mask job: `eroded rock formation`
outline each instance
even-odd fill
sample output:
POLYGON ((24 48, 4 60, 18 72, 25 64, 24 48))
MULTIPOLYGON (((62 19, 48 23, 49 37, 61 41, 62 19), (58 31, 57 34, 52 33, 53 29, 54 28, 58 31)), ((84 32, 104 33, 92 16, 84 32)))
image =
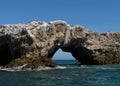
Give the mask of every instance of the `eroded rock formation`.
MULTIPOLYGON (((60 48, 64 51, 66 52, 70 52, 80 64, 105 64, 116 63, 120 63, 120 34, 119 32, 115 33, 107 33, 99 34, 99 33, 88 30, 81 26, 71 26, 65 22, 63 21, 61 21, 57 20, 59 21, 54 21, 49 23, 38 21, 33 21, 26 24, 0 25, 0 65, 7 65, 15 63, 15 60, 26 58, 26 59, 35 58, 52 58, 56 51, 60 48)), ((32 60, 29 60, 29 62, 31 61, 32 63, 32 60)), ((21 60, 21 64, 25 62, 22 62, 21 60)), ((25 63, 27 64, 28 62, 26 61, 25 63)), ((42 64, 45 62, 43 61, 44 62, 40 64, 42 64)), ((20 60, 19 63, 20 65, 20 60)))

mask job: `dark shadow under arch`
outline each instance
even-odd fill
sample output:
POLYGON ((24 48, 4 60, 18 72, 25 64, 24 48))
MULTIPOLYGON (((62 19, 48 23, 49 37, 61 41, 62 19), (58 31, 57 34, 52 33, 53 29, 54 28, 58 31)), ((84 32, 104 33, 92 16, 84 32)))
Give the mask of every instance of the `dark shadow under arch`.
POLYGON ((12 55, 9 45, 6 43, 1 46, 0 47, 0 65, 5 65, 9 63, 12 59, 13 58, 12 55))

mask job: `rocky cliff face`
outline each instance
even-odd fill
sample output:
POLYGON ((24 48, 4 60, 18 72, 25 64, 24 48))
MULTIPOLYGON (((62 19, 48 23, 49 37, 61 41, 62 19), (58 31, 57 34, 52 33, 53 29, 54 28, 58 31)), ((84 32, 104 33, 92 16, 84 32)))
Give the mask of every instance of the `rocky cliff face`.
MULTIPOLYGON (((70 52, 80 64, 105 64, 116 63, 120 63, 120 33, 107 33, 99 34, 99 33, 88 30, 81 26, 71 26, 64 21, 54 21, 49 23, 38 21, 33 21, 26 24, 3 25, 0 26, 0 65, 8 65, 13 64, 19 59, 21 59, 19 62, 19 65, 21 65, 25 63, 28 64, 29 62, 32 66, 33 61, 32 59, 30 60, 30 58, 34 58, 38 59, 43 58, 51 59, 57 50, 60 48, 64 51, 66 52, 70 52), (24 62, 21 61, 23 61, 22 59, 25 59, 27 60, 24 62), (29 61, 27 61, 28 60, 29 58, 29 61)), ((46 62, 48 66, 50 66, 47 60, 46 62)), ((40 65, 45 63, 45 61, 42 61, 42 63, 40 65)))

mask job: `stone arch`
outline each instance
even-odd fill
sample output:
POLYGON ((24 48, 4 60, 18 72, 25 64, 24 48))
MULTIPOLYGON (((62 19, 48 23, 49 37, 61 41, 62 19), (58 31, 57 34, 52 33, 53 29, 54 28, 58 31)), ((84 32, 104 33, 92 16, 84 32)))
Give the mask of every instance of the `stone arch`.
POLYGON ((97 60, 96 61, 92 55, 94 53, 90 50, 84 47, 80 46, 79 47, 74 49, 73 47, 75 46, 63 46, 63 45, 60 47, 55 47, 54 45, 54 49, 52 48, 49 53, 48 56, 48 57, 53 58, 53 57, 58 50, 60 49, 64 52, 68 52, 72 54, 71 55, 75 58, 73 59, 76 59, 80 65, 84 65, 82 64, 88 65, 92 65, 99 64, 97 60), (50 54, 50 52, 51 52, 51 53, 50 54))

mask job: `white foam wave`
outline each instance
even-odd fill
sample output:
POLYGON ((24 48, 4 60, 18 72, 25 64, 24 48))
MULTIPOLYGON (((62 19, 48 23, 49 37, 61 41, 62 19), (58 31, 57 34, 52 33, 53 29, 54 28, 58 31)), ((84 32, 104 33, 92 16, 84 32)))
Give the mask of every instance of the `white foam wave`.
POLYGON ((25 65, 19 66, 18 67, 12 67, 12 68, 3 68, 3 67, 0 67, 0 69, 1 71, 10 71, 10 72, 15 72, 15 71, 42 71, 42 70, 53 70, 53 69, 66 69, 66 67, 63 66, 58 66, 54 68, 51 68, 51 67, 43 67, 43 66, 40 66, 39 68, 36 69, 31 69, 31 68, 24 68, 27 65, 26 63, 25 65), (24 68, 24 69, 23 68, 24 68))
POLYGON ((12 71, 10 72, 16 71, 11 69, 12 68, 3 68, 1 69, 0 70, 3 71, 12 71))
POLYGON ((0 67, 0 70, 3 71, 12 71, 10 72, 17 71, 22 71, 22 69, 28 64, 24 64, 24 65, 16 67, 8 68, 4 68, 0 67))
POLYGON ((108 70, 115 70, 120 69, 120 68, 110 67, 96 67, 96 69, 108 70))
POLYGON ((78 68, 92 69, 96 69, 107 70, 115 70, 120 69, 120 68, 116 67, 112 67, 107 65, 100 65, 102 66, 98 65, 100 66, 94 66, 96 65, 92 66, 82 65, 78 68))
POLYGON ((66 69, 68 67, 62 66, 57 66, 56 69, 66 69))

